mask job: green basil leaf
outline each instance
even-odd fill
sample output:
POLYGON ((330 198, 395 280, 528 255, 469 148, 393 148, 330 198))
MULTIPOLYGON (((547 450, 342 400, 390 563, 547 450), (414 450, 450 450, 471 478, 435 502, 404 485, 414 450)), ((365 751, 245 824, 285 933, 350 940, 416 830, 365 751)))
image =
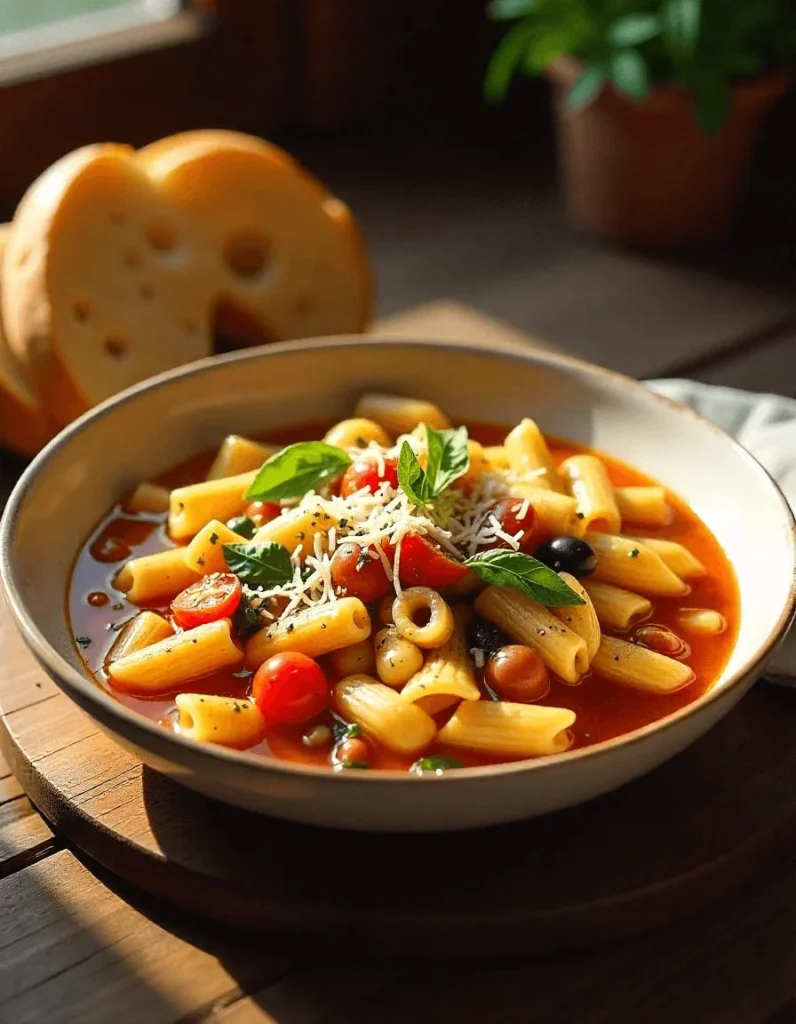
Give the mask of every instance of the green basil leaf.
POLYGON ((246 539, 251 539, 257 531, 257 527, 253 520, 247 516, 239 516, 232 519, 228 520, 226 524, 228 528, 246 539))
POLYGON ((421 758, 411 766, 410 770, 416 774, 431 773, 439 775, 448 770, 464 768, 463 763, 454 758, 438 755, 421 758))
POLYGON ((404 442, 400 453, 397 471, 399 485, 415 504, 422 505, 436 498, 456 480, 466 473, 469 467, 468 435, 465 427, 439 431, 427 426, 427 468, 423 470, 408 442, 404 442))
POLYGON ((266 589, 289 582, 293 577, 294 571, 287 548, 276 542, 268 542, 260 544, 224 544, 223 551, 228 568, 244 583, 250 586, 266 589))
POLYGON ((569 108, 573 110, 578 110, 584 107, 594 100, 604 83, 605 79, 604 73, 600 68, 592 66, 586 68, 570 90, 567 101, 569 108))
POLYGON ((346 452, 338 447, 317 441, 294 443, 274 455, 264 463, 245 495, 246 499, 276 501, 282 499, 302 496, 316 487, 336 478, 350 465, 352 460, 346 452))
POLYGON ((538 560, 520 552, 503 549, 480 552, 464 562, 486 583, 515 589, 532 600, 550 607, 585 604, 584 600, 567 585, 558 574, 538 560))
POLYGON ((612 54, 610 67, 612 80, 618 89, 634 100, 644 99, 649 93, 649 74, 646 62, 639 52, 634 49, 625 49, 612 54))
POLYGON ((611 45, 617 47, 630 47, 642 45, 659 35, 661 28, 661 24, 658 15, 651 13, 625 14, 613 22, 608 32, 608 38, 611 45))

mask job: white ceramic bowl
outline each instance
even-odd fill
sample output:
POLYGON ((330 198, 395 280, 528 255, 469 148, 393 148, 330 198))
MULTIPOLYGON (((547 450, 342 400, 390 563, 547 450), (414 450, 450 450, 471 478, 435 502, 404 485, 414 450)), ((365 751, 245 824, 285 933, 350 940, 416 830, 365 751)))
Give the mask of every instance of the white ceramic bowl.
POLYGON ((637 382, 569 358, 527 351, 435 342, 371 341, 357 337, 282 344, 206 361, 161 376, 108 401, 67 429, 33 461, 12 496, 1 525, 2 575, 12 612, 28 646, 51 677, 106 731, 153 768, 222 801, 301 822, 363 830, 430 831, 481 826, 538 815, 587 800, 643 774, 688 746, 727 713, 751 686, 790 624, 794 609, 794 521, 786 502, 766 472, 726 434, 688 409, 649 392, 637 382), (592 445, 643 469, 681 495, 714 532, 736 567, 743 609, 739 638, 727 668, 711 692, 672 717, 615 740, 550 758, 453 772, 441 778, 366 772, 332 774, 195 743, 167 732, 106 696, 80 669, 64 614, 64 595, 74 555, 92 528, 121 493, 197 451, 216 445, 227 432, 251 433, 310 420, 347 416, 360 392, 378 389, 436 400, 456 421, 476 419, 512 424, 531 414, 548 433, 592 445))

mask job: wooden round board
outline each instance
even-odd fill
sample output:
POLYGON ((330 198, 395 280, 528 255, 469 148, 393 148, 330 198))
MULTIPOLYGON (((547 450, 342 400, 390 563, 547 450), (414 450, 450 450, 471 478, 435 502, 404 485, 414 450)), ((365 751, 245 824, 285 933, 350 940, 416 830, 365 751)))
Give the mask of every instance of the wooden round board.
POLYGON ((580 947, 645 931, 698 908, 736 887, 796 833, 796 693, 761 684, 708 736, 652 774, 590 804, 526 823, 469 833, 410 836, 343 833, 287 824, 220 805, 148 770, 103 733, 41 672, 3 611, 0 633, 4 662, 0 687, 3 748, 24 789, 43 814, 81 849, 121 877, 173 903, 234 925, 267 933, 284 945, 316 939, 328 950, 391 956, 485 959, 580 947))

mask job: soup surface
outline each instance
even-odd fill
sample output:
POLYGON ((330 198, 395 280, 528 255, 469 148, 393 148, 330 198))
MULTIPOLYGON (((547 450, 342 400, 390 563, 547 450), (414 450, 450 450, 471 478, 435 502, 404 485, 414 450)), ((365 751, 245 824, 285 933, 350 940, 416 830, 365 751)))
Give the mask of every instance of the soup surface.
POLYGON ((732 569, 713 535, 686 505, 640 471, 602 454, 540 434, 530 419, 515 428, 472 422, 466 432, 449 430, 439 409, 439 431, 426 430, 405 406, 380 415, 363 400, 356 414, 365 436, 347 436, 348 425, 311 424, 254 442, 231 436, 217 453, 201 454, 121 500, 98 525, 77 557, 67 598, 71 629, 88 674, 112 697, 164 726, 195 738, 324 769, 401 769, 424 773, 557 753, 617 737, 669 715, 708 691, 726 664, 738 631, 739 601, 732 569), (330 450, 286 448, 310 461, 279 461, 285 447, 326 437, 330 450), (381 540, 371 543, 368 525, 383 509, 381 540), (270 469, 257 492, 251 476, 265 461, 270 469), (265 545, 272 563, 251 557, 255 545, 265 545), (341 482, 334 451, 347 466, 341 482), (211 475, 217 485, 197 489, 211 475))

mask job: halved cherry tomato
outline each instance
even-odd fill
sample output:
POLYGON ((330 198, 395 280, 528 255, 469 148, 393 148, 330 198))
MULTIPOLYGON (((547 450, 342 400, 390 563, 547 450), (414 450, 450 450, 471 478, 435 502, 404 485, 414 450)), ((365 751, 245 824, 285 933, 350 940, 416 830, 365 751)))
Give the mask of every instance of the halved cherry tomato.
MULTIPOLYGON (((508 497, 499 500, 495 505, 492 513, 498 521, 503 531, 511 536, 515 536, 522 531, 519 550, 530 555, 538 545, 540 538, 536 512, 529 502, 521 519, 519 514, 525 504, 524 499, 508 497)), ((485 546, 484 550, 510 547, 507 541, 498 538, 490 544, 485 546)))
POLYGON ((252 694, 255 702, 269 725, 298 724, 315 717, 327 708, 329 703, 329 686, 324 672, 312 658, 298 652, 285 652, 269 658, 257 671, 253 679, 252 694))
POLYGON ((358 458, 348 467, 343 475, 340 488, 341 497, 346 497, 366 487, 374 494, 381 483, 386 480, 394 489, 398 489, 397 461, 393 459, 384 459, 384 471, 380 473, 378 460, 372 455, 366 454, 358 458))
MULTIPOLYGON (((392 585, 386 574, 383 563, 379 557, 374 558, 358 544, 354 542, 346 542, 337 548, 331 560, 331 574, 333 584, 343 589, 348 596, 357 597, 365 604, 377 602, 387 595, 392 585)), ((384 552, 390 560, 390 553, 384 552)))
POLYGON ((405 536, 402 541, 399 568, 399 575, 401 584, 408 587, 415 586, 424 586, 436 589, 452 586, 460 581, 468 573, 468 568, 442 552, 422 535, 411 533, 405 536))
POLYGON ((224 618, 231 618, 239 606, 241 599, 241 584, 235 575, 227 573, 213 573, 199 580, 178 594, 172 602, 171 609, 176 623, 185 630, 224 618))
POLYGON ((280 504, 269 502, 255 501, 247 506, 244 515, 251 519, 257 528, 271 521, 281 514, 282 508, 280 504))

